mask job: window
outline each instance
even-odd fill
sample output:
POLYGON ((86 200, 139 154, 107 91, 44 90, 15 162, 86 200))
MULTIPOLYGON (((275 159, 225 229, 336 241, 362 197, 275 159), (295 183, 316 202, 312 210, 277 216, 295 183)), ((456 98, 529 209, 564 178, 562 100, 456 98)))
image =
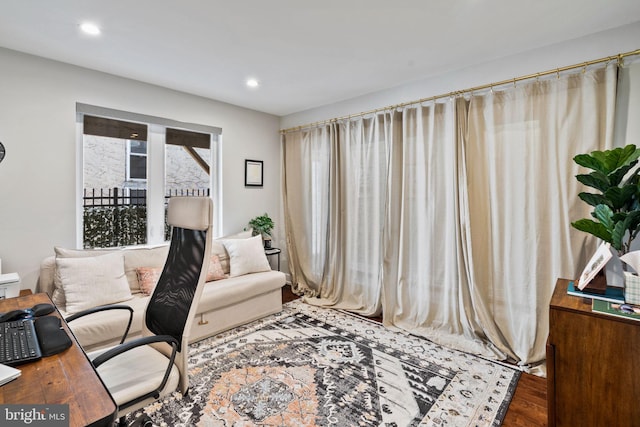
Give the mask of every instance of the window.
POLYGON ((127 180, 147 180, 147 141, 127 140, 127 180))
MULTIPOLYGON (((221 132, 219 128, 183 123, 160 118, 77 104, 79 151, 79 168, 82 178, 78 184, 78 247, 98 248, 160 243, 169 239, 169 228, 166 224, 166 208, 169 197, 179 195, 197 195, 212 196, 217 212, 221 211, 217 198, 219 183, 214 177, 219 137, 221 132)), ((217 229, 221 221, 219 214, 213 214, 217 229)))

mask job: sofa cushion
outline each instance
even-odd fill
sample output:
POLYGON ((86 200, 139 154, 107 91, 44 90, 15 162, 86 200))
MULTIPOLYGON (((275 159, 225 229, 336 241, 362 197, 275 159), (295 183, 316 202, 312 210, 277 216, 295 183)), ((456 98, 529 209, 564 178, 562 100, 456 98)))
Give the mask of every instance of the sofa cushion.
POLYGON ((230 277, 224 280, 209 283, 204 287, 202 295, 197 308, 197 314, 204 313, 224 307, 236 304, 249 298, 279 289, 286 283, 286 278, 283 272, 269 271, 235 277, 230 277))
POLYGON ((76 313, 85 309, 127 300, 132 297, 124 270, 124 259, 123 254, 118 252, 94 257, 62 258, 56 258, 56 269, 60 284, 64 292, 66 302, 65 311, 70 314, 76 313))
MULTIPOLYGON (((77 319, 69 323, 69 326, 83 348, 87 351, 107 345, 111 346, 117 344, 125 331, 129 317, 129 312, 124 310, 109 310, 91 314, 77 319)), ((132 324, 128 336, 130 338, 134 338, 140 336, 142 328, 144 312, 150 298, 138 293, 130 300, 118 303, 133 308, 134 312, 132 324)), ((61 310, 61 315, 65 317, 71 314, 61 310)))
POLYGON ((270 265, 265 254, 261 234, 247 239, 227 239, 223 240, 224 247, 229 255, 230 261, 230 276, 234 277, 247 274, 271 270, 270 265))

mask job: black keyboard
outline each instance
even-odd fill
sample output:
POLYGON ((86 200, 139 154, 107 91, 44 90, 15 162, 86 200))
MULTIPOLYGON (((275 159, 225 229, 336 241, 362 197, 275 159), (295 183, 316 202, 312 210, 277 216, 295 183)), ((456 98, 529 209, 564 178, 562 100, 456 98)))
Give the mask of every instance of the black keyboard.
POLYGON ((14 321, 4 322, 0 323, 0 363, 8 365, 16 365, 36 360, 42 358, 42 353, 35 330, 33 319, 23 319, 14 321))

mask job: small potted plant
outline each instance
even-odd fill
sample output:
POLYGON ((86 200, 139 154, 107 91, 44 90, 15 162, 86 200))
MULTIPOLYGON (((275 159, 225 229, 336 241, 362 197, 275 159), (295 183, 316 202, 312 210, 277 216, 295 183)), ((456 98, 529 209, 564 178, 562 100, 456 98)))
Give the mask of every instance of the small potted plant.
POLYGON ((264 247, 269 249, 271 246, 271 233, 274 227, 274 223, 267 213, 266 213, 250 220, 248 224, 253 230, 253 236, 261 234, 263 239, 264 247))
MULTIPOLYGON (((640 168, 636 167, 640 157, 640 151, 635 145, 631 144, 624 147, 603 151, 595 151, 589 154, 581 154, 574 157, 574 162, 593 171, 588 174, 583 174, 575 176, 579 182, 596 190, 596 193, 584 192, 579 194, 580 199, 593 207, 592 218, 584 218, 572 223, 573 227, 579 230, 593 235, 610 244, 620 258, 631 250, 631 245, 640 232, 640 168)), ((624 284, 623 265, 614 267, 611 284, 624 284)), ((601 290, 603 285, 599 283, 601 290)))
POLYGON ((611 244, 620 256, 630 251, 631 244, 640 231, 640 168, 636 168, 640 155, 640 151, 635 145, 631 144, 624 147, 578 155, 574 157, 574 161, 578 164, 592 170, 593 172, 576 176, 577 180, 586 186, 596 189, 598 193, 581 192, 578 196, 588 204, 594 207, 592 214, 593 219, 581 219, 572 223, 572 227, 593 235, 611 244))

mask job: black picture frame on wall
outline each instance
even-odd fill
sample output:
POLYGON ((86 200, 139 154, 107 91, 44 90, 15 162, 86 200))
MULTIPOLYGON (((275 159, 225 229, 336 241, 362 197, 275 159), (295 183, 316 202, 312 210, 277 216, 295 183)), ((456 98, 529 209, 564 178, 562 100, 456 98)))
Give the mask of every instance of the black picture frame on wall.
POLYGON ((245 159, 245 187, 263 187, 263 161, 255 160, 245 159))

